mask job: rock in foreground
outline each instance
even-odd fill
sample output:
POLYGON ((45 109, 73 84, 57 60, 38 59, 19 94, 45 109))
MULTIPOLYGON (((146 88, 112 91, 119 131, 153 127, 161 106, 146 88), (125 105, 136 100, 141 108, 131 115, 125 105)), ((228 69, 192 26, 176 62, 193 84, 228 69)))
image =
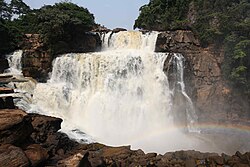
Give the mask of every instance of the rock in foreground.
POLYGON ((33 130, 33 128, 31 124, 31 121, 28 115, 28 114, 21 110, 15 109, 2 109, 4 110, 0 110, 0 143, 9 144, 15 144, 23 142, 29 137, 33 130))
POLYGON ((98 143, 88 144, 80 144, 73 140, 69 139, 67 135, 57 131, 60 129, 62 120, 57 118, 35 114, 28 114, 21 110, 13 109, 4 109, 0 111, 0 133, 1 137, 0 144, 0 166, 9 166, 13 167, 18 166, 50 166, 73 167, 82 166, 86 167, 105 166, 116 166, 127 167, 142 166, 183 167, 214 167, 229 166, 248 167, 250 164, 250 152, 243 154, 239 152, 232 156, 230 156, 223 154, 221 156, 215 153, 203 153, 196 151, 179 151, 167 153, 163 155, 159 155, 155 153, 149 153, 145 154, 142 150, 131 150, 130 146, 114 147, 106 146, 98 143))

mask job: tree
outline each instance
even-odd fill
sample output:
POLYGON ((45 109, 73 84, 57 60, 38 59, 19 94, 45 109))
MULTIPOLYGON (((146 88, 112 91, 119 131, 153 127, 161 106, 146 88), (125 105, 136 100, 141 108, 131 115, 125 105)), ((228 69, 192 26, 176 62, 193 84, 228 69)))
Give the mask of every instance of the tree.
POLYGON ((167 30, 176 29, 184 29, 188 28, 187 22, 186 21, 186 17, 188 10, 190 0, 150 0, 149 4, 145 5, 140 8, 140 14, 138 18, 136 19, 135 23, 134 28, 151 29, 156 30, 164 30, 169 29, 167 30))
POLYGON ((25 4, 22 0, 11 0, 10 5, 9 5, 12 12, 12 14, 19 15, 17 16, 24 15, 30 12, 30 10, 31 10, 29 6, 25 4))
POLYGON ((4 0, 0 0, 0 18, 3 19, 10 19, 11 17, 11 11, 8 5, 4 0))
POLYGON ((86 8, 80 7, 72 3, 64 2, 62 3, 57 3, 52 6, 45 6, 36 12, 37 19, 39 32, 43 37, 45 43, 51 51, 52 53, 56 54, 56 53, 60 47, 63 43, 67 47, 67 43, 71 43, 72 40, 78 36, 85 33, 87 31, 91 30, 95 25, 94 16, 86 8))

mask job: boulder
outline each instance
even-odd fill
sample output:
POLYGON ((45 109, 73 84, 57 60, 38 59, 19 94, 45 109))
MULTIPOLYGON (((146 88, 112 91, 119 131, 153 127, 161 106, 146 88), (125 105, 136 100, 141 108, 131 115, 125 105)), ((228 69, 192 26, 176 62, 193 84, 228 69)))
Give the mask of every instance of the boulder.
POLYGON ((32 138, 35 142, 40 143, 44 143, 47 139, 50 134, 54 134, 56 132, 60 129, 61 129, 61 125, 62 119, 53 117, 36 114, 29 114, 30 118, 31 116, 32 125, 34 129, 33 133, 31 135, 32 138))
POLYGON ((29 161, 24 152, 19 148, 9 144, 5 144, 0 146, 0 166, 3 167, 25 167, 30 166, 29 163, 29 161))
POLYGON ((88 159, 89 154, 88 152, 84 152, 82 153, 78 153, 71 156, 65 159, 59 161, 57 165, 57 166, 62 167, 79 167, 77 166, 82 167, 91 167, 91 164, 88 159))
POLYGON ((24 111, 17 109, 4 109, 0 110, 0 143, 5 143, 16 144, 21 143, 27 139, 32 132, 33 130, 30 117, 24 111))
POLYGON ((26 156, 29 160, 31 163, 31 165, 35 167, 36 166, 40 165, 47 160, 49 156, 46 149, 45 149, 38 144, 31 144, 33 145, 29 145, 24 152, 25 152, 26 156))

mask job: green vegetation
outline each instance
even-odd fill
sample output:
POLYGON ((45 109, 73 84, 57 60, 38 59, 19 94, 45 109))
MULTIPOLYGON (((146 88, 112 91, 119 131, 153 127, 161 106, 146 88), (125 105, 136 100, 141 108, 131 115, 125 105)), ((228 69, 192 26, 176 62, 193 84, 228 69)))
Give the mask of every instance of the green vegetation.
POLYGON ((41 34, 45 45, 49 51, 53 54, 57 54, 56 50, 59 50, 59 48, 63 48, 79 34, 84 34, 84 32, 91 30, 95 25, 94 17, 86 8, 80 7, 75 4, 69 2, 65 2, 57 3, 52 6, 48 5, 41 8, 32 10, 21 0, 12 0, 8 5, 4 0, 0 0, 0 37, 1 35, 0 44, 0 54, 4 54, 12 51, 18 47, 18 44, 21 38, 24 34, 35 33, 41 34))
POLYGON ((22 36, 18 26, 17 27, 15 21, 12 21, 11 19, 15 14, 16 18, 18 16, 20 16, 30 11, 30 8, 20 0, 12 0, 8 5, 4 0, 0 0, 0 46, 0 54, 4 54, 13 50, 16 49, 18 41, 19 41, 21 36, 22 36))
POLYGON ((190 0, 150 0, 149 4, 147 5, 142 6, 140 9, 141 12, 139 17, 138 18, 135 22, 134 28, 139 28, 151 30, 151 29, 155 30, 159 30, 180 29, 185 29, 187 28, 187 24, 186 15, 188 11, 188 6, 190 2, 190 0))
POLYGON ((223 66, 223 70, 225 78, 229 79, 234 86, 238 87, 250 96, 250 0, 150 0, 149 4, 141 7, 139 16, 135 22, 134 28, 137 28, 153 30, 164 30, 187 29, 191 30, 198 35, 199 38, 203 47, 213 44, 219 47, 224 47, 225 51, 225 60, 223 66))

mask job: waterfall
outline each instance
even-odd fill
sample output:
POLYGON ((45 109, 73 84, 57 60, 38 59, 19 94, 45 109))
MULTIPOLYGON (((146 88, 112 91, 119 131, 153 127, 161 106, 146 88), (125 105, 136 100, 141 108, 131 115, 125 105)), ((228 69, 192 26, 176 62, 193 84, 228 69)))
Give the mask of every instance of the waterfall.
POLYGON ((170 64, 171 62, 174 67, 173 68, 173 74, 171 75, 175 75, 175 81, 171 81, 174 82, 172 90, 171 90, 175 100, 176 98, 178 104, 174 105, 175 109, 175 112, 181 112, 182 116, 184 116, 184 119, 176 118, 183 122, 186 120, 187 122, 187 127, 190 133, 191 132, 199 132, 199 128, 198 130, 195 126, 195 122, 196 124, 198 120, 193 103, 191 99, 187 94, 185 89, 184 76, 184 64, 185 58, 181 55, 183 54, 173 54, 169 62, 170 64), (180 104, 184 104, 182 109, 180 106, 183 106, 180 104), (181 94, 182 98, 178 98, 180 97, 181 94), (180 111, 177 110, 181 109, 180 110, 180 111), (178 96, 179 93, 179 97, 178 96))
POLYGON ((154 50, 158 32, 145 33, 124 31, 125 32, 102 34, 102 51, 93 53, 74 53, 66 54, 56 58, 53 63, 53 68, 50 79, 45 83, 38 83, 34 91, 32 110, 38 112, 63 118, 63 131, 67 132, 69 135, 73 135, 73 131, 82 132, 94 140, 100 142, 111 145, 117 145, 132 144, 132 146, 147 149, 147 146, 153 146, 147 150, 157 149, 152 144, 152 140, 149 145, 146 141, 153 137, 160 136, 164 134, 163 141, 169 142, 168 149, 171 150, 188 148, 193 150, 193 145, 198 145, 196 140, 188 140, 187 136, 179 129, 191 129, 196 119, 195 111, 192 106, 192 102, 185 91, 185 86, 183 80, 183 57, 179 54, 175 54, 172 58, 175 62, 177 68, 176 72, 178 76, 177 82, 180 86, 180 91, 185 98, 185 109, 182 113, 185 117, 183 124, 176 124, 174 97, 173 90, 170 90, 168 79, 163 70, 164 64, 170 54, 164 53, 155 53, 154 50), (176 137, 183 140, 176 142, 176 137))
POLYGON ((9 73, 17 75, 23 74, 22 73, 21 60, 23 52, 22 50, 18 50, 14 52, 13 53, 6 56, 7 59, 9 64, 9 69, 6 70, 7 73, 9 73))
POLYGON ((8 61, 9 67, 5 72, 6 73, 1 75, 11 76, 8 84, 5 85, 13 89, 15 93, 13 94, 15 106, 16 106, 20 109, 22 109, 26 111, 30 109, 30 105, 32 102, 32 97, 33 91, 36 85, 36 81, 35 80, 31 78, 27 78, 22 75, 22 65, 21 61, 23 52, 22 50, 18 50, 12 53, 13 54, 6 55, 6 57, 8 61))

